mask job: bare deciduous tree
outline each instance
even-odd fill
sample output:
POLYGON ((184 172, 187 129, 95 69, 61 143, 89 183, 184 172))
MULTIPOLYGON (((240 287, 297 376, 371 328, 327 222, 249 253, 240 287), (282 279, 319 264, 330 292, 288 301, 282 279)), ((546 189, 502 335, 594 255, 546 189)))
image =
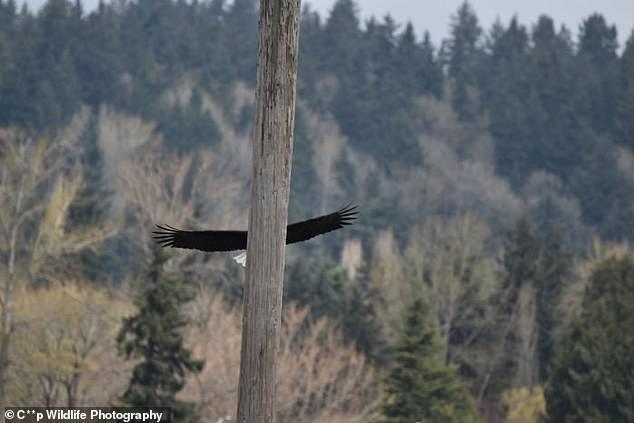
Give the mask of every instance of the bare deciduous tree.
MULTIPOLYGON (((132 238, 148 255, 153 241, 150 237, 155 224, 169 224, 176 227, 209 228, 234 228, 238 229, 246 227, 247 209, 242 203, 246 196, 246 183, 235 176, 222 156, 211 150, 200 150, 197 155, 173 153, 161 146, 157 141, 140 149, 119 164, 120 190, 119 195, 136 218, 134 223, 129 229, 134 232, 132 238)), ((176 250, 170 261, 172 267, 182 267, 187 261, 188 269, 207 277, 211 273, 210 262, 219 257, 176 250)))
MULTIPOLYGON (((323 319, 316 322, 309 321, 308 310, 289 306, 285 311, 281 330, 282 340, 279 353, 278 419, 282 421, 322 422, 366 422, 378 398, 378 390, 373 382, 374 374, 362 355, 351 346, 346 345, 330 323, 323 319)), ((211 421, 231 421, 235 412, 239 364, 240 338, 240 318, 236 310, 229 309, 220 298, 203 289, 190 306, 193 325, 188 335, 194 356, 205 360, 205 368, 196 378, 189 381, 183 393, 184 397, 198 401, 202 412, 211 421)))
POLYGON ((337 125, 332 119, 322 118, 306 109, 305 108, 304 114, 314 147, 313 162, 313 166, 321 187, 319 194, 319 209, 322 214, 332 205, 328 202, 342 195, 336 169, 337 161, 341 159, 343 147, 345 146, 346 142, 337 125))
POLYGON ((361 241, 357 239, 349 239, 344 242, 341 255, 341 266, 346 270, 349 281, 355 281, 358 270, 362 267, 363 262, 363 251, 361 241))
POLYGON ((0 405, 5 403, 11 339, 16 330, 13 307, 13 292, 18 285, 37 280, 63 283, 70 267, 70 256, 86 249, 97 248, 106 239, 116 233, 116 227, 110 223, 99 226, 69 229, 68 220, 70 207, 76 199, 82 183, 81 163, 77 159, 78 141, 87 120, 87 112, 84 108, 73 120, 68 127, 55 139, 33 139, 15 130, 0 146, 0 254, 3 258, 0 269, 2 275, 0 345, 0 405))
POLYGON ((403 321, 404 311, 413 299, 414 287, 406 277, 404 270, 404 265, 400 250, 391 230, 387 230, 380 233, 377 237, 374 245, 370 273, 370 286, 380 292, 380 303, 376 305, 378 319, 381 323, 383 328, 383 334, 389 343, 395 343, 403 330, 403 321))
POLYGON ((444 359, 446 364, 464 361, 469 353, 470 346, 479 332, 474 327, 474 322, 484 323, 481 311, 484 303, 495 287, 496 282, 494 262, 486 248, 489 232, 488 226, 476 216, 470 213, 450 219, 432 218, 414 228, 411 234, 406 252, 407 272, 417 289, 430 305, 439 327, 444 359), (469 336, 462 336, 460 344, 452 344, 450 339, 455 338, 456 329, 469 336), (464 330, 470 328, 470 333, 464 330))

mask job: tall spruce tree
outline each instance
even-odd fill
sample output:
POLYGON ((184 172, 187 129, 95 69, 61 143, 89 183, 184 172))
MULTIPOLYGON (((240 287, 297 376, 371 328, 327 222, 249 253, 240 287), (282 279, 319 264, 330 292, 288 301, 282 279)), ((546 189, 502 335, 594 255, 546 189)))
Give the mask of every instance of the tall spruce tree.
POLYGON ((580 28, 578 44, 579 50, 577 57, 577 72, 579 76, 578 95, 575 100, 581 103, 576 106, 583 115, 583 118, 597 134, 606 133, 613 129, 618 93, 618 54, 617 56, 618 42, 616 26, 608 24, 603 16, 599 14, 593 14, 584 21, 580 28))
POLYGON ((448 75, 454 80, 453 104, 455 109, 459 114, 461 118, 473 118, 473 102, 469 95, 469 89, 478 86, 479 72, 482 64, 483 52, 480 45, 482 33, 482 29, 479 24, 478 19, 472 6, 466 1, 461 4, 455 15, 451 17, 450 31, 451 35, 445 46, 444 56, 448 67, 448 75))
POLYGON ((626 43, 626 45, 620 60, 620 88, 617 101, 616 130, 615 142, 628 146, 634 150, 634 31, 632 31, 626 43))
POLYGON ((555 228, 546 235, 543 244, 542 252, 539 264, 536 299, 538 333, 537 348, 539 367, 539 382, 543 381, 548 377, 553 358, 555 341, 554 331, 561 322, 558 307, 561 300, 562 293, 572 273, 573 257, 563 240, 559 231, 555 228))
POLYGON ((536 382, 538 370, 535 362, 537 357, 536 346, 532 339, 536 322, 535 301, 539 271, 539 260, 541 252, 541 245, 532 225, 526 218, 521 218, 506 236, 502 261, 501 290, 491 299, 497 310, 494 331, 501 337, 495 359, 495 369, 490 380, 487 394, 495 398, 505 390, 514 387, 529 386, 536 382), (529 328, 519 332, 520 327, 529 328))
POLYGON ((407 312, 404 332, 400 341, 393 352, 394 358, 393 367, 386 378, 386 400, 382 407, 383 422, 390 423, 434 422, 475 422, 480 420, 469 397, 467 390, 458 376, 455 368, 445 367, 441 358, 437 331, 431 319, 429 308, 422 300, 418 299, 411 306, 407 312))
POLYGON ((191 354, 183 345, 182 329, 187 322, 182 310, 183 305, 193 299, 193 293, 181 280, 170 276, 163 269, 166 258, 156 247, 153 251, 153 259, 147 271, 146 285, 142 295, 138 297, 135 303, 138 309, 137 314, 125 319, 117 339, 120 350, 126 359, 141 360, 134 368, 129 385, 120 401, 127 406, 157 406, 170 407, 174 421, 183 422, 194 422, 198 421, 194 408, 194 404, 176 399, 176 395, 184 386, 186 373, 199 373, 202 369, 204 362, 192 359, 191 354))
POLYGON ((597 266, 584 295, 581 312, 570 333, 560 346, 558 356, 545 390, 547 421, 554 422, 634 422, 634 331, 634 265, 634 256, 630 255, 622 258, 610 258, 597 266))

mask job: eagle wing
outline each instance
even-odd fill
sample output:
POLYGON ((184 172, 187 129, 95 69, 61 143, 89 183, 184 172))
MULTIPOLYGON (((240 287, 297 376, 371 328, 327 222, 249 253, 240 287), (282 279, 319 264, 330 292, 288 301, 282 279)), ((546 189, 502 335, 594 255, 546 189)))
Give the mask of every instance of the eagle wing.
POLYGON ((195 249, 208 252, 242 250, 247 248, 247 231, 228 231, 224 230, 192 231, 179 230, 168 225, 156 225, 158 229, 153 232, 153 237, 161 246, 178 248, 195 249))
MULTIPOLYGON (((186 231, 177 229, 167 225, 156 225, 157 229, 153 233, 153 237, 161 246, 178 248, 193 249, 209 252, 243 250, 247 248, 247 231, 210 230, 204 231, 186 231)), ((286 244, 300 242, 343 227, 352 223, 358 215, 357 206, 347 206, 330 214, 295 223, 287 226, 286 244)))
POLYGON ((356 218, 358 214, 357 207, 349 204, 341 209, 330 214, 318 217, 288 225, 287 230, 286 243, 291 244, 307 240, 314 237, 343 227, 351 224, 356 218))

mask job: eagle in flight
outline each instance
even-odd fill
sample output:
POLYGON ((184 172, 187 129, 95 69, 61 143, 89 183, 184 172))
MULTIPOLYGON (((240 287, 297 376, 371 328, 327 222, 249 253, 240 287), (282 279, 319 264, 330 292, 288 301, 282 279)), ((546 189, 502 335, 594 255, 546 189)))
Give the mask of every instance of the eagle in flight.
MULTIPOLYGON (((161 246, 166 247, 193 249, 209 252, 243 250, 247 249, 247 231, 219 230, 191 231, 180 230, 167 225, 156 225, 157 229, 153 233, 153 237, 161 246)), ((352 223, 358 215, 357 206, 349 205, 341 209, 326 215, 287 225, 286 244, 297 243, 341 228, 352 223)), ((246 263, 246 252, 243 252, 232 258, 244 267, 246 263)))

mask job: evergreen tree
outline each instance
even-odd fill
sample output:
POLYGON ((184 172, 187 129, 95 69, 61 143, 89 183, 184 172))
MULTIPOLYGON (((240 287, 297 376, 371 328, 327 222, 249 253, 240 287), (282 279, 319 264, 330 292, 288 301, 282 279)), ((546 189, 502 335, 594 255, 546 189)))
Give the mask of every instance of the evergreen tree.
POLYGON ((180 279, 171 277, 165 273, 163 268, 166 258, 157 246, 153 250, 153 259, 148 269, 145 289, 135 302, 138 309, 138 313, 125 319, 117 339, 120 350, 126 359, 141 360, 133 369, 132 378, 120 401, 127 406, 162 406, 171 408, 174 421, 183 422, 193 422, 198 420, 194 410, 194 404, 177 400, 176 395, 185 384, 185 377, 188 372, 195 373, 202 371, 203 362, 192 359, 191 354, 183 345, 183 337, 181 332, 187 321, 182 309, 183 305, 193 299, 193 292, 180 279))
POLYGON ((503 382, 500 386, 494 387, 498 393, 513 386, 529 386, 543 382, 547 376, 552 361, 554 340, 554 332, 560 323, 557 309, 564 289, 572 271, 572 256, 565 245, 557 228, 545 228, 544 233, 538 234, 530 222, 523 217, 508 234, 502 263, 504 268, 501 297, 496 298, 501 306, 499 312, 499 330, 508 336, 504 341, 506 348, 500 363, 498 380, 503 382), (515 374, 515 380, 509 379, 509 374, 515 374))
MULTIPOLYGON (((78 228, 102 225, 109 219, 111 193, 107 188, 107 184, 104 177, 104 161, 101 149, 98 144, 98 115, 92 111, 87 125, 80 137, 80 149, 77 153, 77 158, 82 164, 81 168, 83 176, 82 183, 74 203, 70 206, 67 225, 71 227, 78 228)), ((100 280, 105 276, 110 276, 114 280, 118 279, 113 273, 113 269, 123 271, 116 261, 116 255, 110 247, 113 240, 106 240, 104 247, 97 249, 87 249, 81 252, 77 262, 82 263, 80 267, 88 279, 93 281, 100 280)))
POLYGON ((618 43, 616 27, 608 25, 603 16, 594 13, 582 23, 580 30, 579 41, 579 51, 577 59, 578 91, 577 97, 579 112, 583 113, 583 118, 597 134, 612 132, 616 111, 616 100, 618 89, 618 58, 617 53, 618 43))
POLYGON ((358 350, 379 366, 386 364, 386 344, 381 327, 381 323, 377 314, 376 306, 379 302, 381 293, 370 284, 369 265, 365 261, 358 270, 355 279, 346 284, 344 313, 342 317, 342 328, 345 339, 353 340, 358 350))
POLYGON ((632 31, 626 45, 620 61, 620 79, 619 83, 620 87, 617 102, 616 128, 615 141, 621 145, 625 145, 634 151, 634 31, 632 31))
POLYGON ((304 58, 298 62, 298 75, 301 75, 298 81, 298 97, 314 100, 318 99, 318 88, 316 85, 319 78, 323 71, 322 66, 323 55, 321 51, 323 44, 321 40, 323 35, 323 30, 319 13, 312 10, 308 4, 304 4, 302 8, 300 29, 299 46, 299 57, 304 58))
MULTIPOLYGON (((539 359, 540 323, 543 319, 540 314, 546 309, 551 311, 546 295, 556 289, 551 284, 555 278, 551 274, 552 263, 544 274, 548 274, 549 278, 547 282, 541 283, 542 274, 540 261, 543 250, 543 246, 532 225, 527 218, 521 218, 506 236, 502 261, 502 283, 498 293, 493 296, 492 301, 497 309, 497 316, 493 326, 501 348, 496 350, 495 367, 487 391, 489 397, 497 398, 503 391, 512 387, 530 386, 539 383, 540 367, 539 359)), ((543 329, 549 334, 550 326, 543 329)))
POLYGON ((344 134, 349 137, 353 144, 364 142, 365 126, 368 118, 373 118, 366 113, 368 89, 368 81, 363 51, 363 34, 360 28, 356 3, 351 0, 338 0, 334 5, 324 28, 323 45, 323 57, 325 70, 336 76, 338 87, 329 106, 344 134))
POLYGON ((311 133, 308 128, 306 115, 303 108, 297 108, 295 119, 294 142, 292 160, 293 177, 291 178, 290 193, 290 198, 294 199, 289 205, 289 220, 295 216, 301 219, 301 216, 309 215, 313 210, 319 209, 319 197, 317 191, 318 185, 314 183, 317 177, 312 160, 314 156, 314 146, 311 140, 311 133))
POLYGON ((526 71, 528 63, 528 36, 525 28, 513 17, 507 29, 496 35, 491 46, 491 55, 489 63, 489 71, 484 79, 483 97, 491 114, 490 131, 497 141, 495 148, 498 172, 509 177, 514 185, 519 185, 529 173, 531 167, 540 165, 535 151, 536 129, 541 127, 542 120, 545 116, 541 109, 536 93, 532 90, 528 79, 530 74, 526 71))
POLYGON ((508 296, 508 301, 504 301, 506 312, 510 314, 512 308, 517 300, 521 287, 525 284, 535 283, 538 273, 538 264, 540 253, 540 248, 539 241, 530 222, 525 218, 521 218, 516 224, 514 228, 507 234, 502 262, 504 272, 502 285, 502 289, 508 296))
POLYGON ((302 258, 287 266, 286 277, 287 283, 284 288, 285 301, 297 302, 301 306, 310 306, 312 315, 316 318, 326 316, 335 319, 339 318, 343 309, 344 295, 344 288, 346 280, 346 275, 340 267, 335 266, 331 260, 302 258))
POLYGON ((420 157, 417 131, 409 114, 416 91, 416 68, 412 64, 418 65, 418 49, 412 27, 408 26, 403 34, 397 35, 397 24, 388 14, 381 23, 372 19, 368 22, 363 44, 366 48, 364 61, 369 84, 364 88, 365 94, 359 104, 363 124, 355 129, 356 144, 376 157, 380 157, 385 161, 412 162, 417 163, 420 157))
POLYGON ((182 107, 178 104, 173 108, 167 108, 162 111, 161 128, 167 144, 177 150, 186 152, 210 146, 220 141, 222 135, 211 115, 202 108, 202 96, 199 90, 195 90, 191 97, 189 105, 182 107))
POLYGON ((561 322, 558 318, 558 307, 561 300, 563 290, 566 286, 572 272, 572 255, 563 241, 560 232, 556 229, 547 234, 543 245, 538 274, 536 300, 538 332, 537 350, 539 366, 539 382, 544 381, 548 376, 553 359, 555 342, 554 331, 561 322))
POLYGON ((547 414, 549 422, 634 422, 634 409, 632 401, 634 393, 634 306, 634 258, 631 254, 621 258, 609 258, 595 268, 583 298, 581 314, 573 324, 571 331, 562 343, 545 392, 547 414))
POLYGON ((466 1, 461 4, 456 14, 451 18, 450 37, 445 47, 445 60, 448 65, 448 74, 454 80, 453 99, 452 97, 454 107, 459 114, 461 118, 473 118, 472 104, 473 100, 468 91, 478 86, 480 69, 482 63, 483 53, 480 47, 482 32, 478 19, 471 5, 466 1))
POLYGON ((232 46, 228 54, 231 61, 232 79, 237 79, 248 82, 251 85, 255 85, 256 74, 258 9, 256 0, 234 0, 230 8, 225 15, 226 22, 223 28, 223 37, 225 44, 232 46))
POLYGON ((440 356, 437 331, 432 322, 427 306, 418 298, 407 311, 404 332, 400 341, 394 350, 393 366, 385 380, 387 397, 382 408, 383 421, 387 423, 439 422, 470 422, 481 421, 475 411, 466 388, 459 378, 455 368, 445 367, 440 356))
POLYGON ((573 80, 573 47, 562 33, 557 33, 552 19, 542 15, 533 30, 532 35, 533 47, 529 54, 528 73, 530 71, 529 80, 541 110, 542 123, 532 122, 531 125, 537 129, 536 135, 529 140, 534 153, 527 164, 529 169, 542 168, 552 173, 562 177, 578 164, 580 151, 578 138, 570 135, 578 131, 572 108, 568 102, 562 102, 561 98, 570 98, 574 97, 573 80))
POLYGON ((85 20, 85 37, 81 41, 78 48, 77 65, 77 72, 82 82, 82 91, 84 102, 96 107, 101 103, 118 101, 117 95, 120 91, 119 80, 125 64, 120 51, 120 31, 118 27, 118 18, 112 5, 107 5, 101 0, 96 11, 88 16, 85 20))
POLYGON ((436 57, 436 51, 431 39, 429 32, 425 31, 420 48, 420 62, 419 67, 420 75, 418 75, 419 80, 418 84, 423 84, 422 88, 423 92, 431 94, 437 97, 440 97, 442 91, 443 81, 443 72, 441 66, 436 57))

